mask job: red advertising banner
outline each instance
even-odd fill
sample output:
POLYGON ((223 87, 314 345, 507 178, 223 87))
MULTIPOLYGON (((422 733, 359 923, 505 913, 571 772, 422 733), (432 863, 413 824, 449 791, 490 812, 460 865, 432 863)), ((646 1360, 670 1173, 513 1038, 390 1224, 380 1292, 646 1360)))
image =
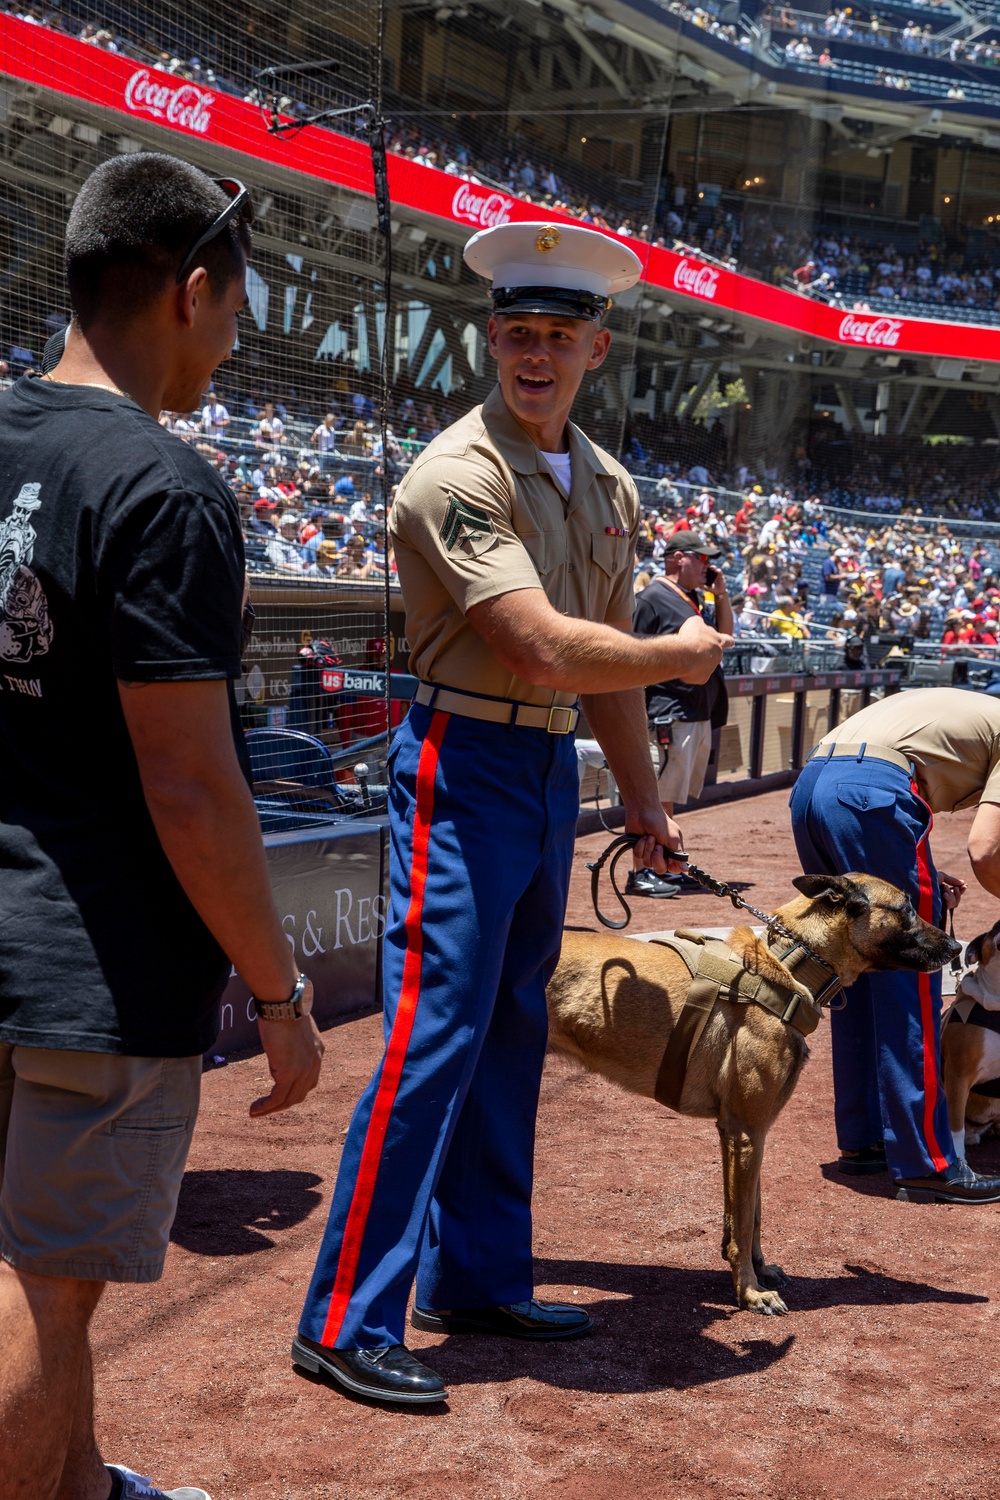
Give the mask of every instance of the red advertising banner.
MULTIPOLYGON (((287 138, 269 134, 258 107, 221 91, 202 87, 7 14, 0 14, 0 73, 186 135, 193 135, 227 149, 371 196, 375 190, 368 145, 325 129, 309 129, 287 138)), ((714 314, 733 314, 838 345, 968 360, 1000 361, 1000 328, 846 311, 706 262, 631 239, 627 241, 645 263, 644 280, 714 314)), ((502 223, 535 219, 542 211, 534 204, 405 158, 389 156, 389 189, 395 205, 475 230, 502 223)), ((545 210, 546 219, 573 223, 572 217, 545 210)))

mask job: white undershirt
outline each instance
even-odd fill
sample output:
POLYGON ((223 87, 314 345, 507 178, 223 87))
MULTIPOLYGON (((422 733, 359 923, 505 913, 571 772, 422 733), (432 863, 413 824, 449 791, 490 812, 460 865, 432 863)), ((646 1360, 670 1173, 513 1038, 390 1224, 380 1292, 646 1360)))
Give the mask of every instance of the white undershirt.
POLYGON ((572 478, 571 457, 570 452, 546 452, 540 449, 543 458, 547 461, 564 493, 568 497, 571 491, 572 478))

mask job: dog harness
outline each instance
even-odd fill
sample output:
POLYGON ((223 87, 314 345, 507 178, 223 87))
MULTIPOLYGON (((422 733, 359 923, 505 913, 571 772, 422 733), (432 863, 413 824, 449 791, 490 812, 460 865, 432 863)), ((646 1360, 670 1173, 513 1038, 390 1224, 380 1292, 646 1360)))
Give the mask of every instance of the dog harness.
POLYGON ((692 981, 683 1007, 670 1036, 659 1070, 654 1093, 656 1101, 678 1110, 689 1062, 717 1000, 759 1005, 806 1037, 819 1026, 823 1007, 843 988, 835 972, 801 943, 784 946, 768 943, 767 952, 787 969, 810 994, 779 985, 749 970, 726 943, 694 931, 679 929, 672 938, 650 940, 675 951, 687 966, 692 981))
MULTIPOLYGON (((1000 1034, 1000 1011, 988 1010, 975 1000, 956 1000, 950 1007, 943 1024, 972 1024, 1000 1034)), ((972 1091, 990 1098, 1000 1098, 1000 1079, 982 1081, 972 1086, 972 1091)))

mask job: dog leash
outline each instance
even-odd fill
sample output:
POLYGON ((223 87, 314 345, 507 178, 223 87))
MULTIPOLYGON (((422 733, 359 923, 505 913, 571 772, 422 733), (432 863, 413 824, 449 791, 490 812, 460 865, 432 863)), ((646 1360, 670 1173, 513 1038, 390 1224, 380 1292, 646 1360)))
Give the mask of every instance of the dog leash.
MULTIPOLYGON (((591 891, 595 914, 602 925, 613 930, 622 930, 631 922, 631 909, 616 880, 617 865, 624 856, 634 848, 640 836, 624 834, 613 839, 595 862, 586 866, 591 871, 591 891), (599 907, 599 885, 602 869, 611 859, 608 872, 613 893, 625 914, 624 920, 617 921, 606 916, 599 907)), ((691 862, 685 851, 667 850, 664 854, 671 859, 684 862, 687 873, 706 889, 717 896, 729 899, 735 908, 746 910, 779 935, 794 941, 799 941, 780 922, 754 907, 731 885, 718 879, 691 862)))
MULTIPOLYGON (((951 973, 957 976, 963 972, 964 966, 964 946, 951 961, 949 966, 951 973)), ((954 908, 948 907, 948 936, 954 941, 959 941, 955 938, 954 921, 954 908)))
MULTIPOLYGON (((587 866, 591 873, 591 893, 595 914, 602 925, 613 930, 622 930, 628 926, 632 917, 631 909, 616 880, 616 869, 620 860, 635 847, 640 836, 624 834, 613 839, 595 862, 587 866), (606 916, 599 906, 599 883, 602 870, 609 861, 608 873, 613 892, 625 914, 624 919, 617 921, 606 916)), ((775 917, 760 910, 747 901, 731 884, 718 879, 691 862, 685 851, 668 850, 669 858, 685 862, 686 872, 704 888, 720 898, 728 898, 737 910, 746 910, 764 925, 769 935, 774 934, 789 941, 825 968, 831 967, 775 917)))

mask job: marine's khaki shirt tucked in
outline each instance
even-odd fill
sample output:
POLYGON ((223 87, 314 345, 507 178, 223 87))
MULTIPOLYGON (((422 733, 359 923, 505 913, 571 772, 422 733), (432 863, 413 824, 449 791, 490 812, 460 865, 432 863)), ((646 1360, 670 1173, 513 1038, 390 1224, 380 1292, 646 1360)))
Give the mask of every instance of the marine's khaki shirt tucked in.
POLYGON ((390 513, 389 524, 405 607, 411 670, 421 679, 473 693, 546 706, 573 702, 574 695, 532 685, 507 671, 464 617, 471 606, 515 590, 542 588, 553 607, 566 616, 597 622, 630 622, 634 607, 633 564, 640 509, 636 487, 623 467, 569 423, 573 489, 567 499, 542 455, 510 413, 497 386, 485 402, 432 440, 402 481, 390 513))
POLYGON ((830 731, 820 743, 866 743, 894 749, 913 761, 919 792, 935 813, 978 805, 979 801, 1000 802, 1000 701, 983 694, 949 688, 904 691, 869 705, 830 731))

